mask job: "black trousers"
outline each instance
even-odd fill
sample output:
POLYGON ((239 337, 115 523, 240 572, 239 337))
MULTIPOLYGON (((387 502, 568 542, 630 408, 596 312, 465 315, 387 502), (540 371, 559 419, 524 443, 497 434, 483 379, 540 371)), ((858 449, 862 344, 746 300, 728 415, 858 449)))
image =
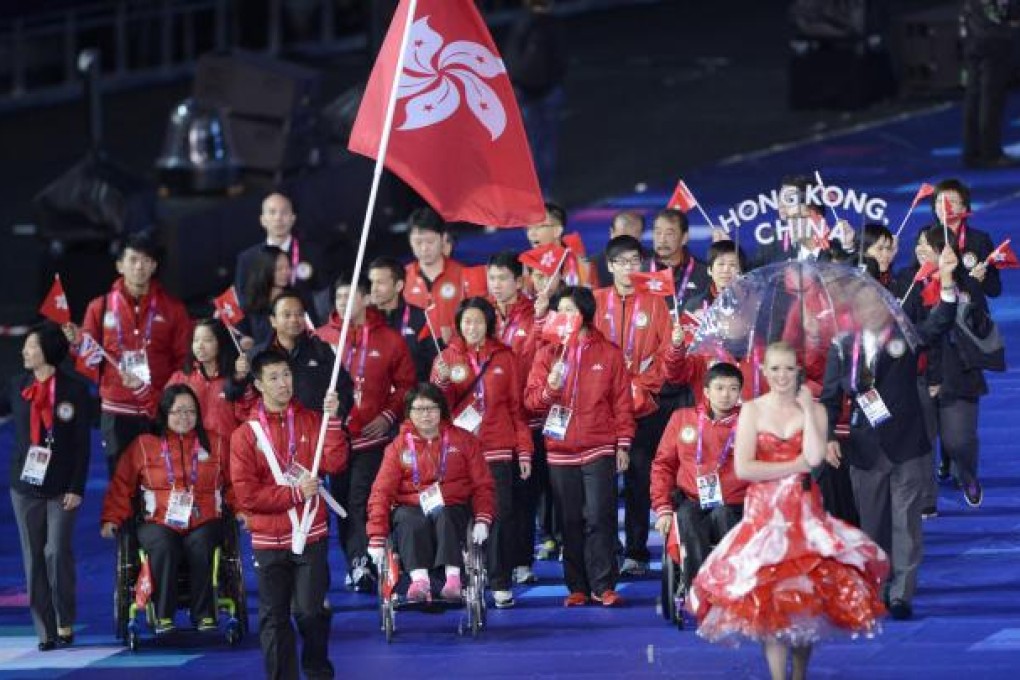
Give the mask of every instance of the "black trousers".
POLYGON ((702 509, 698 500, 693 500, 681 494, 677 494, 676 515, 679 536, 684 548, 683 580, 682 585, 684 592, 688 591, 692 582, 711 550, 741 519, 743 512, 743 505, 722 505, 709 509, 702 509))
POLYGON ((462 505, 445 506, 427 517, 418 505, 401 505, 393 512, 392 523, 398 553, 405 570, 428 569, 444 566, 463 567, 462 545, 471 516, 467 507, 462 505))
POLYGON ((571 593, 599 594, 614 588, 617 577, 616 554, 616 503, 615 456, 606 456, 581 466, 550 466, 550 475, 555 501, 563 522, 563 562, 566 585, 571 593))
POLYGON ((979 451, 978 425, 979 413, 979 399, 947 399, 939 397, 934 400, 937 411, 937 428, 940 441, 942 457, 951 459, 954 474, 962 486, 978 479, 979 451))
POLYGON ((206 523, 183 535, 161 524, 146 521, 137 527, 138 541, 148 555, 154 586, 156 617, 162 619, 173 619, 177 608, 178 598, 178 573, 182 559, 186 560, 189 568, 191 617, 196 624, 203 618, 216 616, 216 604, 212 581, 213 558, 215 550, 223 541, 222 521, 217 519, 206 523))
POLYGON ((348 514, 347 518, 339 520, 339 539, 350 570, 360 560, 367 565, 371 565, 371 561, 367 559, 368 538, 366 533, 368 497, 382 461, 385 445, 351 453, 349 467, 342 473, 331 477, 331 489, 336 499, 348 514))
POLYGON ((497 506, 497 514, 492 527, 492 531, 487 543, 487 571, 490 590, 509 590, 512 582, 511 576, 518 539, 518 534, 515 524, 513 501, 513 486, 514 478, 518 477, 516 462, 490 462, 488 466, 495 483, 497 506))
POLYGON ((648 541, 650 521, 650 471, 657 447, 670 415, 661 408, 654 413, 637 420, 637 427, 630 451, 630 459, 628 468, 624 475, 625 539, 625 557, 648 563, 650 555, 647 545, 648 541))
POLYGON ((843 457, 840 467, 836 468, 826 464, 822 465, 817 480, 822 497, 824 509, 831 515, 855 526, 861 526, 853 491, 848 462, 849 444, 847 440, 838 440, 843 457))
POLYGON ((136 416, 119 415, 103 412, 100 419, 102 445, 108 468, 108 475, 112 480, 121 453, 140 435, 151 431, 151 422, 147 418, 136 416))
POLYGON ((291 619, 292 614, 303 641, 300 666, 307 678, 332 678, 335 672, 328 658, 328 643, 331 612, 324 604, 330 581, 327 553, 328 540, 323 539, 306 546, 302 555, 296 555, 288 549, 274 550, 254 550, 260 602, 259 614, 260 632, 260 643, 264 657, 266 677, 271 680, 299 680, 297 645, 291 619))
POLYGON ((1010 41, 992 40, 973 41, 964 47, 964 61, 967 79, 963 102, 963 156, 965 161, 993 160, 1003 154, 1002 131, 1012 58, 1012 46, 1010 41))
POLYGON ((537 529, 536 522, 541 523, 543 536, 559 536, 558 522, 549 490, 549 475, 544 438, 539 430, 533 430, 534 452, 532 458, 532 471, 528 479, 521 479, 519 475, 513 475, 512 498, 514 518, 515 543, 513 551, 512 566, 532 566, 534 559, 537 529))

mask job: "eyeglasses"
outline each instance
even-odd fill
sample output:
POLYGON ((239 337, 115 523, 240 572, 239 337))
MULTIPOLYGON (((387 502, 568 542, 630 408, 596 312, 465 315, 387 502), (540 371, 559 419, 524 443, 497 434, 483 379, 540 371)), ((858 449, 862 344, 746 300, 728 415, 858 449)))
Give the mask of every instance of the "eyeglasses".
POLYGON ((410 411, 414 413, 423 414, 437 412, 440 410, 439 406, 433 405, 427 406, 414 406, 410 408, 410 411))
POLYGON ((624 267, 639 268, 642 264, 642 260, 639 258, 616 258, 612 260, 613 264, 619 267, 624 267))
POLYGON ((169 415, 189 417, 193 417, 197 415, 197 409, 175 409, 168 411, 169 415))

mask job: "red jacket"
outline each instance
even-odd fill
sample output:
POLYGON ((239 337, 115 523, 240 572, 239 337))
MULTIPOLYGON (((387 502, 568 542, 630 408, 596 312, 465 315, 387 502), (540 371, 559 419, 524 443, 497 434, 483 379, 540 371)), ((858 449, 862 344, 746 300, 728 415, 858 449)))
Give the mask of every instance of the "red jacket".
POLYGON ((629 369, 635 417, 643 417, 655 412, 658 408, 656 398, 664 383, 663 364, 663 354, 669 345, 671 334, 671 322, 668 308, 661 297, 645 293, 636 293, 622 298, 614 286, 598 289, 594 294, 597 305, 595 325, 602 334, 623 351, 629 369))
POLYGON ((419 436, 410 422, 405 421, 395 439, 386 449, 368 501, 367 532, 370 546, 383 546, 391 530, 390 516, 394 507, 400 505, 419 506, 419 492, 438 481, 445 505, 451 506, 470 504, 476 521, 491 524, 495 516, 495 491, 494 482, 477 440, 474 436, 445 421, 441 426, 440 436, 428 442, 419 436), (448 441, 445 476, 438 480, 443 437, 448 441), (407 443, 408 434, 413 438, 417 456, 413 455, 407 443), (419 473, 419 484, 415 486, 413 471, 415 458, 419 473))
POLYGON ((167 293, 156 279, 150 282, 149 291, 141 300, 136 301, 127 293, 122 277, 113 284, 110 293, 92 300, 87 308, 82 329, 91 335, 115 361, 119 361, 124 349, 133 350, 145 349, 151 375, 151 396, 142 390, 132 391, 124 386, 116 366, 102 365, 99 389, 104 413, 151 416, 152 404, 158 403, 165 384, 175 370, 184 363, 190 348, 192 324, 182 303, 167 293), (151 308, 151 335, 146 346, 144 339, 151 308), (119 335, 123 337, 125 347, 121 347, 118 339, 119 335), (116 329, 119 318, 121 333, 116 329))
MULTIPOLYGON (((300 522, 305 503, 296 487, 277 484, 264 454, 257 446, 256 439, 250 423, 259 421, 255 418, 236 429, 231 438, 231 474, 239 508, 249 515, 248 527, 252 535, 252 544, 254 549, 290 549, 293 528, 287 511, 294 508, 300 522)), ((309 471, 312 467, 322 414, 303 408, 297 400, 292 400, 296 446, 295 461, 309 471)), ((347 445, 341 422, 337 419, 329 418, 324 447, 319 469, 319 476, 338 473, 347 466, 347 445)), ((271 414, 267 415, 270 439, 282 472, 289 468, 287 422, 285 413, 271 414)), ((306 541, 310 544, 327 537, 326 506, 319 498, 312 501, 315 515, 306 541)))
POLYGON ((404 300, 408 303, 425 309, 429 319, 440 337, 446 332, 452 338, 455 334, 455 315, 460 302, 464 299, 463 280, 463 265, 449 258, 445 258, 443 271, 432 282, 430 286, 420 271, 418 261, 406 265, 405 274, 404 300), (427 309, 432 304, 436 306, 432 309, 427 309))
POLYGON ((205 429, 209 432, 215 432, 229 440, 233 432, 247 417, 250 409, 257 400, 256 392, 250 383, 246 388, 242 397, 235 401, 228 400, 225 390, 230 378, 223 376, 207 378, 201 368, 196 367, 189 373, 179 371, 175 372, 166 385, 183 384, 191 388, 197 396, 205 429))
POLYGON ((470 352, 460 336, 454 338, 439 357, 451 370, 450 380, 439 380, 434 366, 431 381, 443 391, 454 420, 471 405, 478 409, 478 394, 482 397, 484 404, 481 425, 476 433, 488 462, 503 462, 512 461, 515 450, 521 461, 530 461, 533 449, 533 441, 524 414, 517 357, 508 347, 493 339, 487 339, 478 353, 470 352), (487 364, 483 377, 474 388, 469 390, 477 374, 472 365, 472 357, 480 369, 487 364))
MULTIPOLYGON (((501 314, 495 301, 490 298, 490 302, 497 311, 497 328, 496 337, 505 345, 511 348, 518 361, 520 367, 530 366, 537 350, 536 336, 532 333, 535 323, 534 303, 522 295, 518 295, 518 299, 507 311, 505 315, 501 314)), ((527 375, 525 371, 520 371, 522 396, 526 383, 527 375)))
MULTIPOLYGON (((391 439, 386 435, 374 438, 362 437, 364 426, 382 414, 392 425, 399 421, 404 409, 405 395, 416 385, 416 370, 407 346, 399 332, 387 326, 384 315, 374 308, 367 308, 365 325, 350 328, 346 347, 353 349, 342 351, 343 365, 354 382, 356 397, 360 392, 360 398, 356 400, 346 424, 353 439, 352 448, 356 451, 377 447, 391 439)), ((342 323, 340 315, 334 311, 328 323, 315 331, 316 336, 335 347, 338 342, 342 323)))
POLYGON ((734 443, 731 437, 735 432, 738 415, 736 410, 724 418, 714 420, 704 414, 702 448, 702 466, 697 466, 697 446, 699 423, 699 413, 705 413, 704 407, 679 409, 673 413, 660 441, 651 469, 651 485, 650 490, 653 509, 659 517, 673 511, 672 492, 679 488, 688 499, 699 501, 696 478, 698 474, 709 474, 718 470, 724 503, 728 505, 738 505, 743 503, 749 483, 736 477, 734 466, 734 443), (726 457, 721 469, 718 462, 725 451, 726 457))
POLYGON ((746 358, 735 362, 732 357, 727 356, 719 359, 702 355, 690 354, 684 346, 670 345, 664 356, 665 378, 667 382, 689 386, 697 406, 704 404, 704 379, 710 368, 721 359, 737 366, 743 375, 742 398, 745 402, 768 392, 768 384, 760 372, 762 361, 748 361, 746 358))
POLYGON ((568 370, 564 384, 559 390, 550 390, 547 381, 552 365, 560 359, 563 348, 558 345, 548 344, 540 348, 530 372, 525 397, 526 407, 537 412, 547 412, 552 405, 557 404, 571 408, 573 413, 564 440, 545 438, 549 465, 583 465, 599 457, 613 456, 617 447, 629 448, 635 431, 635 425, 629 375, 626 369, 622 352, 593 328, 568 348, 565 360, 568 370))
MULTIPOLYGON (((161 438, 154 435, 144 434, 136 438, 121 455, 116 470, 105 495, 101 515, 101 522, 111 522, 119 526, 132 515, 132 499, 141 491, 146 521, 168 526, 165 521, 171 489, 183 490, 193 486, 194 499, 194 510, 188 529, 192 530, 220 516, 224 499, 229 507, 236 509, 236 498, 230 481, 228 441, 214 432, 209 432, 210 450, 194 451, 198 435, 193 431, 182 437, 170 432, 167 439, 169 455, 164 458, 161 438), (174 474, 174 484, 171 488, 167 466, 168 458, 174 474), (192 486, 191 482, 193 469, 197 475, 192 486)), ((180 533, 188 532, 175 528, 180 533)))

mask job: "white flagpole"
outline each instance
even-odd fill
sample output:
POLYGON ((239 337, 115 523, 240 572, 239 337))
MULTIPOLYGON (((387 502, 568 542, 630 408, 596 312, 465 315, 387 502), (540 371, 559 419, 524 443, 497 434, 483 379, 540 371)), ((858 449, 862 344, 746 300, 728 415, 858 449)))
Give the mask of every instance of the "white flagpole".
POLYGON ((898 239, 900 234, 904 228, 908 220, 915 208, 915 205, 912 201, 912 203, 906 214, 894 234, 894 238, 898 239))
MULTIPOLYGON (((399 49, 395 71, 388 99, 375 167, 353 272, 351 276, 352 286, 356 285, 360 277, 367 245, 368 235, 389 142, 395 111, 398 90, 411 28, 416 12, 417 0, 408 0, 407 14, 399 49)), ((292 543, 292 553, 301 555, 304 549, 312 517, 310 499, 305 501, 301 522, 292 543)), ((318 475, 329 417, 324 414, 321 424, 312 467, 310 473, 313 477, 318 475)), ((343 321, 337 347, 344 347, 349 330, 354 298, 353 294, 347 297, 343 321)), ((337 352, 332 370, 328 391, 335 390, 341 363, 341 352, 337 352)))
MULTIPOLYGON (((825 198, 826 186, 823 181, 819 171, 815 170, 815 177, 822 195, 821 197, 823 205, 825 204, 825 198)), ((834 206, 829 206, 830 210, 832 213, 834 219, 837 223, 841 220, 835 210, 834 206)))

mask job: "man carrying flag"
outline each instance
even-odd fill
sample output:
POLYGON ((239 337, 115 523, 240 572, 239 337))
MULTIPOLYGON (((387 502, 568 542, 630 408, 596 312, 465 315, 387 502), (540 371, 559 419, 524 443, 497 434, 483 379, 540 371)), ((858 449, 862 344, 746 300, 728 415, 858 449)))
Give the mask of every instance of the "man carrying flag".
POLYGON ((527 238, 534 248, 551 245, 565 249, 566 253, 565 258, 559 268, 563 282, 567 285, 576 285, 589 286, 592 280, 590 264, 585 256, 585 249, 578 234, 564 234, 568 219, 566 210, 553 203, 545 203, 545 219, 529 224, 527 231, 527 238))
POLYGON ((653 241, 654 255, 648 266, 648 270, 654 272, 664 269, 671 271, 675 282, 676 296, 667 302, 668 309, 682 309, 687 297, 708 287, 709 281, 705 266, 693 256, 688 247, 689 233, 689 222, 686 214, 678 209, 668 208, 656 214, 653 223, 653 241))

